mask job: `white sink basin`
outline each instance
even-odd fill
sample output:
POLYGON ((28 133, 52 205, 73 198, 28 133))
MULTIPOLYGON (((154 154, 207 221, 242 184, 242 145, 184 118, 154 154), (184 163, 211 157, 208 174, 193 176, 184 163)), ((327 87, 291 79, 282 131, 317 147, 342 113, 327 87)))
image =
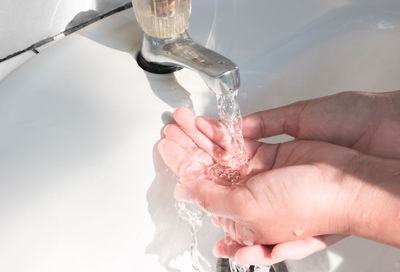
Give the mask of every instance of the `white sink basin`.
MULTIPOLYGON (((165 167, 154 148, 164 123, 171 121, 168 113, 178 106, 190 106, 199 114, 216 115, 215 98, 196 74, 187 70, 164 76, 146 74, 139 68, 134 58, 140 44, 141 32, 130 9, 103 20, 58 42, 35 57, 0 83, 0 271, 139 271, 140 267, 148 271, 191 271, 188 255, 190 236, 187 225, 179 220, 175 211, 172 191, 177 180, 165 167)), ((194 39, 215 49, 236 62, 241 69, 242 85, 239 99, 244 114, 296 101, 326 95, 343 90, 392 90, 400 88, 400 5, 398 1, 319 1, 315 0, 282 2, 261 0, 245 1, 227 0, 223 1, 203 0, 194 2, 190 33, 194 39)), ((301 261, 287 262, 291 271, 341 272, 346 271, 400 271, 400 250, 360 239, 352 238, 301 261)), ((202 254, 209 266, 204 271, 214 271, 216 261, 211 252, 212 245, 223 234, 207 222, 199 234, 202 254)))

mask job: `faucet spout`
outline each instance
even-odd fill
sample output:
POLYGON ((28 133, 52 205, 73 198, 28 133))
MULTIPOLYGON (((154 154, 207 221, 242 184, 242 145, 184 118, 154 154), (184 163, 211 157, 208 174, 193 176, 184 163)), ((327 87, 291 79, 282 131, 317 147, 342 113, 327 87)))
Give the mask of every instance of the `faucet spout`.
POLYGON ((217 95, 229 94, 238 91, 240 84, 240 79, 238 66, 227 58, 194 42, 186 32, 172 38, 168 38, 162 39, 153 37, 145 34, 142 43, 141 54, 145 61, 149 63, 156 63, 165 66, 176 66, 188 68, 200 74, 209 88, 217 95))

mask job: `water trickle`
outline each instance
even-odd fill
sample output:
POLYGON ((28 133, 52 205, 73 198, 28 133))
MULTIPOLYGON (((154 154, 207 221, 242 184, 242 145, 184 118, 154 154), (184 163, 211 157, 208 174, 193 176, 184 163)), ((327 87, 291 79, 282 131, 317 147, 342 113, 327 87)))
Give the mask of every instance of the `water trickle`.
POLYGON ((269 272, 270 270, 270 266, 266 266, 242 265, 230 260, 230 262, 231 272, 269 272))
POLYGON ((246 163, 246 157, 244 153, 244 141, 242 133, 242 118, 239 105, 236 98, 238 93, 237 89, 236 91, 231 92, 227 93, 223 93, 222 95, 217 95, 217 101, 218 113, 221 120, 227 127, 231 137, 231 152, 232 158, 229 162, 225 162, 230 168, 234 169, 238 169, 246 163))
MULTIPOLYGON (((239 183, 242 178, 240 172, 245 166, 247 159, 244 149, 244 141, 242 133, 242 118, 239 105, 236 98, 239 90, 232 92, 225 92, 221 95, 217 95, 218 114, 221 120, 227 127, 232 140, 231 145, 232 158, 227 165, 217 164, 209 168, 208 172, 212 177, 221 179, 233 185, 239 183)), ((242 265, 230 260, 230 267, 232 272, 266 272, 270 271, 270 266, 262 266, 242 265)))
POLYGON ((183 220, 187 222, 190 228, 191 236, 191 241, 190 250, 192 262, 192 266, 194 271, 199 272, 201 271, 200 256, 198 249, 198 244, 197 231, 201 228, 203 219, 206 213, 199 208, 196 204, 183 202, 178 200, 176 203, 176 207, 179 217, 183 220))
MULTIPOLYGON (((225 92, 221 95, 217 95, 218 114, 221 120, 227 127, 231 137, 231 157, 228 161, 224 160, 218 161, 206 169, 205 174, 215 181, 223 182, 234 185, 240 183, 242 177, 241 170, 245 169, 247 160, 244 150, 244 141, 242 133, 241 113, 239 105, 236 99, 238 92, 237 90, 233 92, 225 92)), ((200 256, 197 247, 198 243, 197 236, 197 232, 202 225, 202 221, 207 212, 200 209, 197 205, 183 202, 177 202, 176 206, 179 216, 188 223, 191 229, 192 240, 191 247, 192 266, 195 271, 201 271, 201 267, 199 258, 200 256)), ((232 272, 266 272, 270 271, 270 267, 262 266, 242 265, 230 260, 230 267, 232 272)))

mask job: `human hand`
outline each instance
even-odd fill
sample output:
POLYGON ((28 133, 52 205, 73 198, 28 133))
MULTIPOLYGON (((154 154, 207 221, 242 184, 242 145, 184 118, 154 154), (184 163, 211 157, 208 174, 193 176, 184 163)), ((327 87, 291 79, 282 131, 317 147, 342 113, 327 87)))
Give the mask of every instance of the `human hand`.
POLYGON ((194 180, 185 182, 178 186, 176 196, 184 200, 194 200, 205 209, 218 217, 214 220, 233 240, 223 240, 217 244, 215 251, 219 256, 234 257, 237 262, 266 265, 289 258, 298 259, 323 248, 330 243, 335 242, 337 237, 320 235, 332 233, 338 233, 347 234, 348 228, 347 210, 353 200, 357 195, 359 183, 349 182, 342 170, 349 164, 351 168, 354 155, 352 151, 346 152, 328 144, 305 142, 295 142, 288 144, 282 144, 275 154, 270 154, 276 158, 276 163, 270 170, 254 176, 245 183, 237 186, 229 186, 219 185, 207 180, 194 180), (264 245, 276 245, 272 247, 264 245))
POLYGON ((287 134, 297 139, 322 141, 344 146, 360 151, 366 154, 378 156, 389 159, 400 159, 400 153, 400 112, 400 91, 388 93, 346 92, 307 101, 302 101, 275 109, 255 113, 243 119, 243 136, 252 139, 258 139, 283 134, 287 134))
MULTIPOLYGON (((168 126, 165 130, 166 139, 162 140, 159 145, 159 149, 165 161, 177 175, 181 177, 182 185, 177 187, 176 194, 178 198, 187 198, 183 188, 187 185, 194 186, 199 179, 210 180, 205 169, 214 163, 220 158, 228 155, 229 141, 223 128, 218 122, 205 118, 198 118, 195 126, 195 117, 187 109, 178 109, 175 114, 175 118, 179 126, 175 125, 168 126)), ((232 218, 228 219, 222 217, 213 221, 225 229, 227 234, 239 242, 226 243, 227 239, 220 241, 215 248, 216 254, 231 257, 236 254, 236 258, 246 264, 246 256, 252 257, 252 263, 269 264, 280 261, 285 257, 300 258, 316 251, 338 239, 334 236, 323 236, 307 238, 307 232, 292 230, 283 230, 291 235, 275 240, 264 240, 264 244, 278 243, 275 247, 261 246, 242 247, 245 243, 252 244, 245 239, 255 239, 254 242, 259 243, 263 240, 256 240, 255 237, 244 237, 239 233, 232 233, 229 226, 241 227, 246 226, 239 222, 235 222, 232 218), (254 260, 254 256, 262 256, 262 259, 254 260), (256 250, 259 254, 254 254, 256 250)), ((294 142, 286 144, 285 148, 278 149, 278 145, 270 145, 262 144, 256 141, 246 140, 245 149, 249 160, 247 172, 247 177, 253 186, 262 186, 263 180, 254 176, 267 170, 275 168, 293 166, 294 171, 300 171, 299 179, 307 172, 312 176, 317 175, 319 179, 321 169, 312 165, 313 159, 316 163, 323 157, 329 161, 338 150, 327 150, 339 148, 328 144, 307 142, 294 142), (320 155, 325 154, 321 157, 313 158, 317 146, 324 150, 320 155), (308 160, 312 164, 308 167, 296 167, 297 163, 303 164, 308 160), (296 162, 296 154, 302 159, 296 162), (250 181, 252 177, 260 182, 250 181)), ((285 191, 286 186, 278 182, 272 188, 276 188, 275 199, 280 195, 285 196, 285 201, 301 202, 293 206, 286 203, 291 208, 305 204, 315 203, 315 188, 311 188, 309 192, 302 192, 311 195, 309 201, 304 201, 302 194, 290 198, 285 191)), ((215 213, 214 204, 203 200, 200 204, 208 210, 215 213)), ((262 222, 271 224, 274 218, 279 218, 282 214, 268 214, 268 220, 262 222)), ((297 213, 298 219, 306 219, 307 225, 309 217, 297 213)), ((354 155, 352 150, 342 149, 349 153, 345 157, 354 155)), ((291 192, 295 187, 297 182, 286 180, 295 184, 289 187, 291 192)), ((319 188, 326 183, 319 181, 315 184, 319 188)), ((249 208, 247 203, 242 203, 243 210, 249 208)), ((222 185, 219 189, 236 188, 231 186, 227 187, 222 185)), ((279 172, 275 172, 274 176, 281 178, 279 172)), ((326 203, 326 199, 322 199, 321 203, 326 203)), ((235 206, 230 200, 225 203, 230 203, 235 206)), ((287 228, 293 222, 288 222, 287 228)), ((282 205, 282 201, 276 201, 282 205)), ((202 185, 207 184, 206 180, 202 185)), ((273 222, 274 227, 278 226, 273 222)), ((232 191, 240 191, 236 189, 232 191)))
MULTIPOLYGON (((400 159, 400 141, 397 136, 400 132, 400 113, 398 109, 400 105, 400 91, 388 93, 344 92, 330 96, 296 103, 282 107, 252 114, 243 119, 243 136, 253 139, 264 138, 281 134, 288 134, 297 139, 324 141, 353 148, 367 154, 380 156, 390 159, 400 159)), ((341 235, 331 235, 327 236, 311 237, 299 240, 282 243, 274 247, 274 256, 286 256, 288 252, 296 259, 310 255, 346 237, 341 235)), ((247 248, 241 248, 242 255, 256 255, 254 246, 251 251, 247 248)), ((226 244, 220 243, 221 252, 226 251, 226 244)), ((258 255, 262 255, 264 249, 258 247, 258 255)))

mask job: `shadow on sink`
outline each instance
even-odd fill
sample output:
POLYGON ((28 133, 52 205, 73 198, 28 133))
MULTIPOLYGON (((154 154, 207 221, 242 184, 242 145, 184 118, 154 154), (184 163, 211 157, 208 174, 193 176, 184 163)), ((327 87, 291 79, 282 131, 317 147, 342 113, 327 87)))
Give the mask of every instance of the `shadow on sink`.
POLYGON ((181 86, 177 81, 174 74, 167 74, 163 75, 153 74, 145 72, 149 83, 154 94, 160 99, 173 108, 183 107, 187 107, 193 111, 193 103, 190 97, 190 93, 181 86))

